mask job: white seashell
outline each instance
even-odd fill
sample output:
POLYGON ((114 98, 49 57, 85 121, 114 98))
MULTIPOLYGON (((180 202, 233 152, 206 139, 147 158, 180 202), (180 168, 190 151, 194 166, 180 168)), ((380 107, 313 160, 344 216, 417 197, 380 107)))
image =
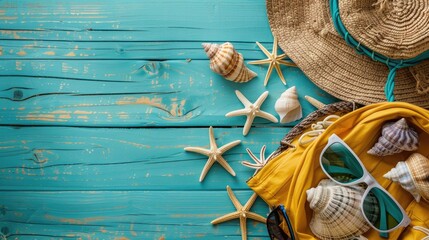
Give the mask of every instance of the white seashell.
POLYGON ((210 66, 211 70, 219 74, 228 80, 241 83, 249 81, 257 75, 257 74, 249 69, 245 66, 243 56, 235 50, 232 44, 227 42, 220 45, 219 44, 203 43, 202 45, 206 53, 210 60, 210 66))
POLYGON ((408 157, 407 160, 398 162, 395 168, 392 168, 389 172, 384 175, 384 177, 398 183, 406 190, 411 193, 417 202, 420 202, 421 197, 429 202, 429 159, 422 155, 418 153, 414 153, 408 157))
POLYGON ((418 144, 419 140, 418 138, 418 134, 413 128, 409 127, 405 119, 406 118, 402 118, 396 122, 392 123, 387 123, 383 125, 382 130, 382 134, 379 138, 377 143, 368 151, 368 154, 379 156, 383 156, 390 155, 404 151, 413 151, 418 149, 418 144))
POLYGON ((297 91, 295 86, 294 86, 284 91, 278 99, 275 104, 275 110, 278 114, 280 117, 280 123, 287 123, 295 121, 301 118, 302 118, 302 108, 298 99, 297 91))
MULTIPOLYGON (((357 237, 368 231, 371 227, 365 219, 362 213, 361 208, 362 195, 364 191, 364 189, 360 187, 348 187, 337 185, 330 180, 322 180, 317 187, 307 190, 307 200, 310 204, 310 208, 313 209, 313 216, 310 222, 310 228, 314 235, 320 239, 324 240, 333 239, 350 239, 354 237, 357 237)), ((375 208, 373 217, 371 217, 370 221, 374 221, 378 216, 379 210, 375 208)), ((378 206, 377 204, 373 204, 373 206, 378 206)))

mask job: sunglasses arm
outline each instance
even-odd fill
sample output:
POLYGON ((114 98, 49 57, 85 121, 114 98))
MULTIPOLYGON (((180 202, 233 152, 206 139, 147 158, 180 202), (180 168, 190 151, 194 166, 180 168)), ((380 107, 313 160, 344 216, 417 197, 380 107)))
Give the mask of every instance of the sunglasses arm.
MULTIPOLYGON (((387 217, 386 204, 384 200, 382 195, 377 193, 374 193, 379 201, 380 220, 380 227, 383 228, 387 228, 387 217)), ((384 238, 388 238, 389 234, 385 232, 380 232, 379 235, 384 238)))
MULTIPOLYGON (((396 207, 392 205, 390 201, 385 201, 385 195, 375 192, 374 194, 376 195, 378 200, 379 200, 380 216, 381 216, 380 223, 384 227, 388 226, 387 225, 387 213, 386 209, 390 209, 392 217, 398 222, 401 222, 404 216, 402 218, 401 216, 403 215, 402 212, 398 211, 394 211, 398 209, 396 207)), ((386 234, 380 233, 380 236, 383 237, 387 238, 388 236, 387 232, 386 234)))

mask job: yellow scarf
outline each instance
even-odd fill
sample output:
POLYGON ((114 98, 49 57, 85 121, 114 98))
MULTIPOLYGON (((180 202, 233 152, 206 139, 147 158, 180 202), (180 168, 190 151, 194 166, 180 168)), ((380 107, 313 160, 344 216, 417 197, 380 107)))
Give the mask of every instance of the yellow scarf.
MULTIPOLYGON (((327 144, 329 136, 334 133, 344 140, 360 158, 367 169, 374 177, 401 205, 406 211, 412 222, 407 228, 401 228, 389 233, 389 239, 402 239, 407 240, 422 239, 425 235, 411 227, 416 226, 429 227, 429 203, 422 200, 418 204, 412 196, 398 184, 384 178, 383 175, 396 165, 397 161, 404 161, 412 152, 403 152, 389 156, 379 157, 370 155, 366 153, 377 141, 381 133, 381 127, 385 122, 399 119, 403 117, 418 131, 420 140, 418 152, 427 157, 429 156, 429 111, 411 104, 399 102, 392 103, 379 103, 366 106, 343 116, 335 122, 313 142, 307 146, 299 146, 297 137, 292 143, 297 148, 290 148, 274 158, 269 163, 247 182, 250 187, 271 206, 284 205, 292 222, 296 238, 302 240, 315 238, 308 227, 313 213, 306 200, 306 190, 316 186, 323 179, 328 178, 321 169, 319 163, 319 156, 323 147, 327 144)), ((381 239, 378 232, 372 229, 363 235, 369 239, 381 239)))

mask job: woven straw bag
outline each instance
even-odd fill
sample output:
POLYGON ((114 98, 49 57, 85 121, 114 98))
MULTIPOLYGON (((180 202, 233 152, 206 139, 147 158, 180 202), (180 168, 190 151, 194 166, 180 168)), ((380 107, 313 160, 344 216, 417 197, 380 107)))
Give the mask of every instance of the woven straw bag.
POLYGON ((275 157, 281 153, 289 148, 297 148, 292 143, 294 139, 298 139, 303 134, 311 128, 311 126, 319 120, 324 118, 330 115, 338 115, 340 116, 348 113, 354 110, 360 106, 352 102, 342 101, 337 103, 328 104, 321 108, 311 113, 298 124, 293 127, 285 136, 280 142, 280 146, 276 150, 271 156, 270 160, 275 157))

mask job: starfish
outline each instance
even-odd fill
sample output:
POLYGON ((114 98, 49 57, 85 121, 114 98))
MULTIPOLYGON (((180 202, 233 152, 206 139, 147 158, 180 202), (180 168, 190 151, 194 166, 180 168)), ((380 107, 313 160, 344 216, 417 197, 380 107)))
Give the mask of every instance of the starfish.
POLYGON ((246 222, 247 218, 248 218, 261 222, 265 223, 266 219, 258 214, 249 211, 257 197, 257 194, 255 193, 251 196, 244 206, 242 206, 229 186, 227 186, 227 189, 228 195, 236 209, 236 211, 234 212, 229 213, 216 219, 211 222, 212 224, 216 224, 220 223, 234 219, 239 218, 240 222, 240 227, 242 236, 242 240, 246 240, 247 238, 247 229, 246 222))
POLYGON ((264 86, 266 86, 272 72, 273 68, 275 68, 280 78, 284 85, 286 85, 286 82, 280 68, 280 64, 281 64, 292 67, 298 67, 294 63, 282 60, 288 56, 284 53, 279 55, 277 55, 277 46, 278 42, 276 37, 274 37, 274 41, 273 46, 272 53, 271 53, 262 45, 258 42, 255 42, 264 53, 267 57, 267 59, 260 60, 248 62, 250 64, 269 64, 268 70, 264 81, 264 86))
POLYGON ((218 149, 214 136, 213 126, 210 126, 209 130, 210 148, 211 149, 207 149, 199 147, 185 147, 184 150, 187 151, 198 153, 209 157, 202 171, 200 176, 199 181, 202 182, 213 164, 217 162, 229 172, 232 176, 236 175, 234 171, 222 156, 225 152, 236 146, 241 143, 241 140, 237 140, 229 143, 219 148, 218 149))
POLYGON ((318 109, 321 109, 325 107, 327 105, 314 98, 310 96, 306 95, 305 98, 309 103, 318 109))
POLYGON ((265 91, 262 95, 260 95, 256 102, 252 104, 240 91, 236 90, 235 92, 239 100, 241 101, 245 108, 237 110, 230 112, 225 115, 226 117, 247 115, 245 116, 248 116, 243 129, 243 134, 245 137, 248 133, 255 117, 259 117, 264 118, 273 122, 276 123, 278 122, 277 118, 269 113, 266 112, 259 109, 267 97, 269 92, 265 91))
POLYGON ((251 158, 256 162, 254 163, 256 164, 245 161, 242 162, 243 165, 250 168, 256 169, 254 173, 254 175, 262 168, 266 165, 268 161, 271 157, 273 153, 268 156, 268 158, 265 158, 265 153, 266 147, 264 144, 260 151, 260 158, 258 159, 252 152, 249 148, 246 148, 246 150, 251 158))

